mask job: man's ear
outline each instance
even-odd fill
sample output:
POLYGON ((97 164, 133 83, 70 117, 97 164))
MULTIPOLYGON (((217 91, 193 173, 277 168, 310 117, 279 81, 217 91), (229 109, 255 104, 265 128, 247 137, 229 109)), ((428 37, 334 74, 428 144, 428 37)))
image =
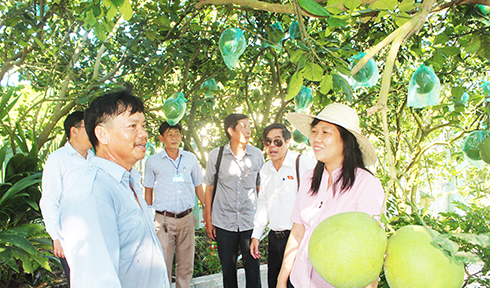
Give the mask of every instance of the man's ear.
POLYGON ((74 126, 73 125, 70 129, 70 138, 76 138, 78 135, 78 129, 74 126))
POLYGON ((228 127, 227 131, 230 136, 230 137, 234 135, 235 131, 233 128, 229 127, 228 127))
POLYGON ((99 125, 95 127, 94 131, 95 135, 98 140, 100 144, 106 145, 108 144, 110 140, 110 136, 109 131, 104 127, 99 125))
POLYGON ((158 135, 158 137, 159 141, 163 143, 163 139, 164 139, 162 135, 158 135))
POLYGON ((288 148, 291 142, 291 138, 285 141, 288 146, 288 148))

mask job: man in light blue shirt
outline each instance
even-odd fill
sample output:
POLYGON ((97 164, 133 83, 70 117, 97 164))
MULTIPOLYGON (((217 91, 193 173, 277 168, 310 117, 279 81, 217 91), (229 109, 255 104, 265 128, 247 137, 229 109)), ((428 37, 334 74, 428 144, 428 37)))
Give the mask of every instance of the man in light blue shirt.
POLYGON ((143 288, 170 287, 162 250, 155 232, 151 211, 144 201, 140 184, 141 174, 132 168, 133 164, 145 156, 147 137, 145 126, 144 107, 142 101, 126 90, 101 96, 92 102, 85 115, 85 125, 89 139, 96 151, 96 157, 90 159, 88 168, 80 170, 79 183, 65 193, 65 198, 61 205, 59 228, 63 247, 71 270, 71 286, 75 288, 98 287, 104 288, 119 287, 130 288, 139 287, 143 288))
POLYGON ((200 202, 204 203, 203 177, 197 157, 192 153, 179 149, 182 138, 182 129, 180 124, 172 125, 164 121, 159 128, 159 139, 164 145, 164 150, 148 158, 145 165, 145 176, 144 181, 146 202, 156 210, 155 221, 157 235, 161 243, 167 265, 168 277, 171 282, 172 263, 176 255, 175 263, 176 288, 189 288, 194 270, 195 232, 196 219, 192 213, 195 202, 196 194, 200 202))

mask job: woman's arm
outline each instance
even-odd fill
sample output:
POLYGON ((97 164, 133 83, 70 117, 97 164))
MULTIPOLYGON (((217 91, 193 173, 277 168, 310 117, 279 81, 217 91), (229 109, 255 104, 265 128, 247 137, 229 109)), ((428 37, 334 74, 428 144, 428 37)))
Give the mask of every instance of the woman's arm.
POLYGON ((304 225, 300 224, 294 223, 285 249, 284 258, 280 272, 278 277, 278 281, 277 288, 283 288, 287 287, 287 281, 296 257, 298 250, 299 245, 302 240, 304 235, 305 229, 304 225))

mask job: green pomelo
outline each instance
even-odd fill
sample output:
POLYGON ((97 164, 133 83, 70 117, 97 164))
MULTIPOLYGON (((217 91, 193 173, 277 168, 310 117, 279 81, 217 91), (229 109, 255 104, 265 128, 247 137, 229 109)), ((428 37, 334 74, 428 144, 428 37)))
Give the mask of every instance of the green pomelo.
POLYGON ((384 268, 386 278, 388 283, 391 288, 461 288, 464 281, 464 266, 446 253, 432 240, 432 236, 428 229, 422 226, 411 225, 400 228, 388 241, 387 255, 384 268))
POLYGON ((367 286, 377 279, 382 268, 387 244, 387 238, 385 233, 379 223, 370 217, 367 213, 361 212, 347 212, 334 215, 326 219, 317 226, 310 239, 308 250, 310 261, 315 269, 323 279, 332 285, 338 288, 359 288, 367 286))
POLYGON ((435 81, 430 73, 430 71, 424 70, 420 71, 416 74, 415 82, 420 87, 418 88, 417 89, 417 93, 421 94, 425 94, 429 93, 433 89, 435 82, 435 81))
POLYGON ((482 130, 476 130, 478 131, 474 131, 467 135, 464 141, 463 146, 463 151, 467 157, 471 159, 472 160, 477 160, 475 161, 481 160, 480 153, 480 146, 484 141, 487 137, 486 132, 482 130))
POLYGON ((490 137, 487 137, 481 144, 479 154, 482 160, 488 164, 490 164, 490 137))
POLYGON ((302 134, 299 130, 295 130, 293 133, 293 140, 297 143, 304 143, 308 141, 308 138, 302 134))

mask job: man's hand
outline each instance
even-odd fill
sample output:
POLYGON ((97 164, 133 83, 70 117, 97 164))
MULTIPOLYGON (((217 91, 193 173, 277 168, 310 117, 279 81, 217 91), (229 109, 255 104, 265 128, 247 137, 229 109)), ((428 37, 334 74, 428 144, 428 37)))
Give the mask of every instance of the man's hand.
POLYGON ((63 249, 59 240, 59 239, 53 241, 53 250, 54 254, 56 257, 65 258, 65 255, 63 249))
POLYGON ((260 244, 259 239, 255 238, 252 238, 250 246, 250 252, 254 259, 259 259, 261 255, 260 251, 259 250, 259 246, 260 244))
POLYGON ((212 221, 208 220, 210 221, 206 221, 206 231, 209 237, 214 241, 216 240, 216 229, 212 223, 212 221))

